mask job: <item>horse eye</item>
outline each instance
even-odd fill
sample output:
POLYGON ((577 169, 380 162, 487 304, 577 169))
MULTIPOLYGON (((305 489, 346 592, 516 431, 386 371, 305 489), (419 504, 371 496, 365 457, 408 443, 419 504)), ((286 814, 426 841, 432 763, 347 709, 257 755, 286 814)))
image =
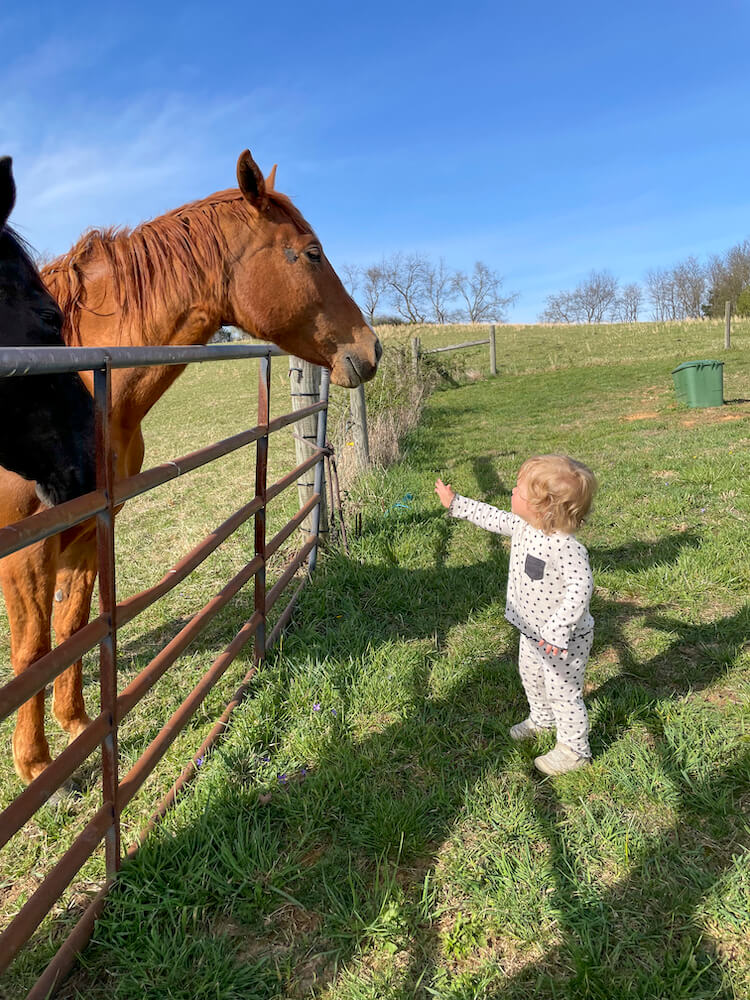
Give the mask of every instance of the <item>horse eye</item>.
POLYGON ((40 315, 43 321, 46 323, 57 326, 61 325, 62 319, 60 313, 55 310, 50 309, 46 309, 41 311, 40 315))
POLYGON ((316 263, 321 261, 322 257, 321 249, 317 246, 313 245, 314 246, 309 247, 305 252, 306 257, 311 261, 316 263))

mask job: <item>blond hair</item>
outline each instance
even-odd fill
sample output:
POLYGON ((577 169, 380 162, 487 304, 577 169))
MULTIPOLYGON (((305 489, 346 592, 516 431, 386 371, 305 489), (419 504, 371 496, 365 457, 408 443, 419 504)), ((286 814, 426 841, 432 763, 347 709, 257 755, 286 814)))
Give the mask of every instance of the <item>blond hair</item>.
POLYGON ((566 456, 552 454, 531 457, 524 462, 518 474, 519 482, 523 479, 528 501, 539 516, 541 529, 548 534, 555 532, 574 533, 583 523, 590 509, 597 486, 596 478, 587 466, 566 456))

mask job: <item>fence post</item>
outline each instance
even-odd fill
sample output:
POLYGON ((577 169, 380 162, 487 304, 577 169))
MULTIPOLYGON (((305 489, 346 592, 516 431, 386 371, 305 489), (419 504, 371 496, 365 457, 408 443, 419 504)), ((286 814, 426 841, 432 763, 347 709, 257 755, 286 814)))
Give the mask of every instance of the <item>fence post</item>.
POLYGON ((496 329, 494 324, 490 325, 489 342, 490 364, 490 375, 497 375, 496 350, 496 329))
POLYGON ((108 507, 96 516, 96 538, 100 613, 108 617, 108 633, 101 639, 99 659, 101 711, 109 714, 109 729, 102 741, 102 784, 103 804, 110 803, 112 807, 112 824, 105 833, 105 861, 107 878, 112 879, 121 866, 120 820, 118 798, 118 734, 116 714, 117 691, 115 550, 113 492, 114 475, 111 442, 111 366, 108 359, 104 368, 94 370, 95 429, 96 451, 96 487, 106 493, 108 507))
POLYGON ((360 385, 350 392, 351 434, 354 447, 356 465, 358 469, 366 469, 369 465, 370 459, 369 442, 364 384, 360 385))
MULTIPOLYGON (((289 357, 290 390, 293 412, 319 401, 321 388, 321 368, 298 358, 289 357)), ((294 424, 296 461, 298 465, 310 458, 316 445, 318 425, 317 414, 301 420, 294 424)), ((304 474, 298 481, 299 507, 303 507, 311 498, 315 491, 314 469, 304 474)), ((325 484, 321 496, 320 519, 321 529, 320 533, 327 536, 328 524, 325 484)), ((313 513, 303 521, 300 529, 306 537, 313 533, 313 513)))
MULTIPOLYGON (((256 666, 265 658, 266 632, 266 510, 267 469, 269 437, 267 432, 256 441, 256 461, 255 494, 261 499, 262 505, 255 514, 254 524, 255 556, 261 556, 262 564, 255 575, 254 610, 259 614, 261 619, 256 630, 254 640, 254 662, 256 666)), ((258 380, 258 425, 268 426, 270 415, 270 355, 260 358, 258 380)))
POLYGON ((731 331, 731 301, 725 301, 725 332, 724 345, 725 349, 730 349, 731 331))
POLYGON ((414 337, 411 339, 412 359, 413 371, 416 376, 419 370, 420 344, 420 337, 414 337))
MULTIPOLYGON (((325 525, 327 534, 327 520, 322 520, 326 512, 324 504, 326 493, 324 470, 324 461, 322 457, 315 466, 314 487, 314 492, 320 494, 320 501, 315 507, 311 515, 312 525, 312 534, 316 538, 316 542, 310 553, 308 560, 308 566, 310 574, 314 572, 316 565, 321 523, 325 525)), ((319 449, 325 448, 327 429, 327 407, 317 413, 317 425, 316 444, 319 449)), ((323 368, 320 380, 320 400, 328 403, 330 382, 330 372, 323 368)))

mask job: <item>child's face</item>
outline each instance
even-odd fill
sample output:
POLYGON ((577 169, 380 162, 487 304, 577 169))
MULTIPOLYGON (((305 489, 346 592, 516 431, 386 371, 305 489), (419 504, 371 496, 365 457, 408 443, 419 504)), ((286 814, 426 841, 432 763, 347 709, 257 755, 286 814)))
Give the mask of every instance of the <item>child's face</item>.
POLYGON ((518 476, 516 485, 513 489, 511 495, 511 511, 522 518, 526 521, 534 526, 538 526, 540 522, 538 514, 536 510, 529 501, 525 488, 526 484, 525 477, 518 476))

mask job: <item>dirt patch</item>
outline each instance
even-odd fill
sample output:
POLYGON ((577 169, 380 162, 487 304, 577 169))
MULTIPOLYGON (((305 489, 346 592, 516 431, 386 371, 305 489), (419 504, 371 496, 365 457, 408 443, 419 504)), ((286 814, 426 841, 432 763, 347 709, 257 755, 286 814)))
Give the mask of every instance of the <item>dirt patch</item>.
POLYGON ((657 412, 653 411, 644 411, 626 415, 623 420, 630 422, 650 419, 656 419, 661 415, 657 412))
POLYGON ((741 421, 747 419, 747 415, 743 414, 724 414, 717 408, 707 408, 702 414, 689 418, 685 418, 680 421, 681 425, 685 427, 691 428, 699 424, 703 425, 720 422, 732 422, 741 421))

